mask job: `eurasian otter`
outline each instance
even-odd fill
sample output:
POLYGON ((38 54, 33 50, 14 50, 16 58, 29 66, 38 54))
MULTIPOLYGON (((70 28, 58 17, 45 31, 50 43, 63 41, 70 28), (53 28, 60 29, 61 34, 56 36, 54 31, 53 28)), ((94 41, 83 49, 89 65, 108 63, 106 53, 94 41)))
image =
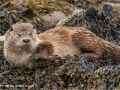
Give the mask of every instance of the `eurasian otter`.
POLYGON ((33 27, 34 26, 28 23, 17 23, 13 25, 12 25, 6 33, 5 35, 4 46, 4 55, 8 61, 9 61, 12 66, 24 66, 31 67, 33 64, 27 60, 28 58, 29 57, 36 52, 36 51, 38 44, 42 41, 38 39, 40 38, 37 37, 35 28, 33 27))
POLYGON ((36 29, 31 24, 27 23, 17 23, 13 25, 12 25, 10 29, 7 32, 5 36, 4 49, 4 54, 8 61, 13 65, 18 66, 22 66, 31 67, 33 64, 31 60, 36 60, 41 59, 45 60, 50 60, 55 57, 54 56, 58 55, 60 57, 64 57, 68 55, 72 56, 77 55, 83 58, 90 58, 95 59, 108 57, 112 57, 119 61, 120 61, 120 49, 118 46, 114 45, 109 42, 102 39, 98 37, 93 33, 85 28, 81 27, 56 27, 56 28, 45 31, 45 32, 38 35, 36 33, 36 29))

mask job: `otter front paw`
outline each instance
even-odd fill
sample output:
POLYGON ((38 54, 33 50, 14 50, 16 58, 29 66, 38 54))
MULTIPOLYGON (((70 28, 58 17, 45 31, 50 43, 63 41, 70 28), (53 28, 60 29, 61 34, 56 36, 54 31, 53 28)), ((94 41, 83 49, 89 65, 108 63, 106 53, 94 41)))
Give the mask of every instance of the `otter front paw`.
POLYGON ((61 59, 61 57, 57 55, 52 55, 50 59, 52 61, 54 61, 58 59, 61 59))
POLYGON ((41 55, 38 53, 36 53, 34 54, 27 59, 29 60, 36 60, 40 59, 41 55))

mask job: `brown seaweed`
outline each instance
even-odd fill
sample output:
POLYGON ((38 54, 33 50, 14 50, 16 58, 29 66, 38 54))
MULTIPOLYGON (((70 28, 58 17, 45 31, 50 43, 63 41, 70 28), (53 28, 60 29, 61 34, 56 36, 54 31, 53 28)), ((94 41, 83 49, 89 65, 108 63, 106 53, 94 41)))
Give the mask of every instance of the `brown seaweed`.
POLYGON ((67 26, 80 26, 85 27, 92 31, 93 32, 98 36, 109 41, 119 40, 120 39, 119 35, 120 37, 120 29, 119 31, 120 26, 119 22, 120 22, 119 18, 117 17, 117 13, 115 13, 112 9, 112 7, 110 5, 109 7, 111 7, 111 8, 109 8, 107 7, 109 6, 106 6, 102 9, 104 10, 95 10, 94 8, 90 8, 85 11, 80 12, 78 15, 75 15, 71 17, 66 19, 67 20, 62 20, 56 25, 58 26, 62 25, 67 26))
POLYGON ((71 13, 74 7, 70 4, 64 1, 51 1, 53 0, 48 1, 40 0, 41 1, 37 0, 11 0, 9 1, 8 1, 2 4, 0 7, 0 35, 4 35, 5 33, 11 25, 15 23, 20 21, 23 22, 27 22, 35 24, 37 26, 37 30, 40 32, 45 30, 50 28, 51 27, 55 26, 53 24, 52 26, 50 22, 47 26, 46 23, 41 17, 42 16, 47 15, 45 14, 50 14, 54 11, 61 11, 65 13, 67 15, 71 13), (47 27, 48 25, 48 28, 47 27))
MULTIPOLYGON (((10 65, 4 57, 3 52, 3 42, 0 42, 0 89, 8 89, 13 90, 17 89, 24 90, 54 90, 52 89, 59 90, 64 90, 62 89, 69 90, 100 90, 98 89, 105 90, 120 90, 120 67, 119 63, 114 61, 114 59, 110 58, 95 60, 86 60, 80 59, 76 56, 73 58, 69 56, 67 56, 64 58, 51 62, 48 61, 44 62, 39 62, 37 66, 36 66, 32 69, 12 67, 10 65)), ((50 10, 50 6, 52 8, 57 7, 53 5, 56 4, 51 2, 49 8, 46 8, 46 5, 48 5, 48 2, 42 2, 45 0, 41 0, 42 5, 40 11, 37 11, 38 9, 36 5, 34 8, 34 4, 40 0, 38 0, 32 3, 33 5, 28 7, 25 4, 17 2, 14 2, 18 0, 12 0, 12 2, 7 2, 1 5, 0 10, 1 8, 0 17, 0 33, 1 35, 5 33, 10 26, 11 25, 16 22, 20 21, 27 22, 31 22, 35 24, 39 30, 43 30, 42 26, 44 26, 44 20, 38 15, 36 14, 39 12, 43 14, 47 14, 52 12, 52 10, 50 10), (27 14, 30 13, 30 15, 27 14)), ((106 12, 100 11, 98 11, 92 8, 88 9, 87 9, 85 13, 79 14, 82 16, 77 15, 67 23, 66 23, 69 27, 69 25, 73 25, 77 26, 81 25, 85 26, 98 35, 104 39, 112 37, 112 39, 106 39, 110 41, 119 39, 119 20, 116 15, 116 14, 111 11, 109 12, 106 11, 110 8, 106 7, 105 8, 106 12), (105 36, 104 34, 105 31, 105 36)), ((86 0, 69 0, 69 1, 72 5, 76 1, 86 2, 86 0)), ((64 8, 64 12, 68 12, 66 14, 70 12, 65 9, 64 8)), ((58 7, 62 9, 64 7, 57 6, 58 7)), ((91 1, 89 0, 88 0, 87 3, 91 1)), ((30 2, 27 3, 31 5, 30 2)), ((34 1, 35 0, 31 0, 29 1, 34 1)), ((46 24, 45 27, 47 26, 46 24)))

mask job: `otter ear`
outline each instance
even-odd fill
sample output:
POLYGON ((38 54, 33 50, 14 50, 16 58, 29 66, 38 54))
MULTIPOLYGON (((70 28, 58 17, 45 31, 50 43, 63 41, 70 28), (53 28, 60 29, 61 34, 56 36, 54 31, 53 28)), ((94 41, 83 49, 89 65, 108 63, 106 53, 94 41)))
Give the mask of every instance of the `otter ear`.
POLYGON ((7 40, 11 34, 12 32, 10 31, 13 31, 13 27, 10 27, 6 33, 5 36, 6 41, 7 40))
POLYGON ((36 25, 34 23, 33 25, 33 29, 36 29, 36 25))
POLYGON ((13 27, 10 27, 9 30, 12 31, 13 31, 13 27))

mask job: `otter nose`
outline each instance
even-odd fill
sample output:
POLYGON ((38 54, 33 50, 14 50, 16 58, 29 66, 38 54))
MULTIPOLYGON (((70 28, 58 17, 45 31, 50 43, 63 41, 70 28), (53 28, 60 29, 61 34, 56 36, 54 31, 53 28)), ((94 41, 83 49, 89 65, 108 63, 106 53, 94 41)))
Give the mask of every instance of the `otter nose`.
POLYGON ((23 42, 27 44, 28 43, 30 42, 30 39, 23 39, 23 42))

